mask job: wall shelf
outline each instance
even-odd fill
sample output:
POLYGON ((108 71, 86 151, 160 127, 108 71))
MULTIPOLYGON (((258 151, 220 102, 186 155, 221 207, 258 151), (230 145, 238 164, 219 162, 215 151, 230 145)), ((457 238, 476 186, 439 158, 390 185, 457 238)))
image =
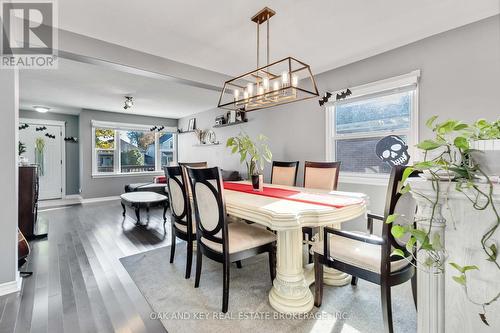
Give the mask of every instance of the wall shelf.
POLYGON ((218 125, 214 125, 213 128, 218 128, 230 126, 242 124, 248 122, 248 119, 246 119, 242 121, 232 122, 234 123, 229 123, 218 125))
POLYGON ((198 144, 192 145, 196 147, 210 146, 220 145, 220 142, 218 142, 216 143, 200 144, 198 144))
POLYGON ((176 132, 179 134, 192 133, 196 131, 194 130, 190 130, 182 131, 183 130, 176 132))

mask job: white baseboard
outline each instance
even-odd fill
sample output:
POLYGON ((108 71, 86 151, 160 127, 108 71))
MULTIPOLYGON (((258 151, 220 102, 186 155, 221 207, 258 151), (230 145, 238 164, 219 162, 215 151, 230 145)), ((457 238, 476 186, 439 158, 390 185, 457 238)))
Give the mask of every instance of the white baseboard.
POLYGON ((17 272, 16 276, 16 280, 0 284, 0 296, 1 296, 17 292, 21 290, 22 280, 22 279, 17 272))
POLYGON ((83 200, 80 194, 73 194, 71 195, 66 195, 65 194, 64 199, 68 200, 72 200, 76 199, 83 200))
POLYGON ((118 200, 121 198, 118 196, 109 196, 107 197, 102 197, 90 198, 82 199, 82 204, 97 203, 97 202, 110 201, 118 200))
POLYGON ((39 209, 43 210, 44 209, 56 208, 59 207, 75 205, 81 204, 82 200, 83 200, 81 196, 79 195, 66 195, 68 196, 63 196, 65 197, 61 199, 49 200, 40 200, 39 203, 39 209))

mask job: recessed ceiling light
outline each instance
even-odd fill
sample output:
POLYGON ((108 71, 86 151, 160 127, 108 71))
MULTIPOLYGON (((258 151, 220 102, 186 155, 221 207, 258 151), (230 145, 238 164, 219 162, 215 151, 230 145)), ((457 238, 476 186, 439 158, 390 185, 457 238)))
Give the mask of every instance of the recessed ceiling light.
POLYGON ((33 107, 37 112, 44 113, 48 112, 50 109, 49 107, 39 106, 33 106, 33 107))

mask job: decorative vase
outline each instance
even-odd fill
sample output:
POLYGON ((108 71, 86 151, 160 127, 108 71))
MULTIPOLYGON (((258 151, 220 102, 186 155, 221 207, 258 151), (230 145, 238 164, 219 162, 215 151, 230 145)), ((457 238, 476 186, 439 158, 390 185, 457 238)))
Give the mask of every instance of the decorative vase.
POLYGON ((19 165, 23 166, 27 166, 29 163, 28 158, 24 156, 19 156, 19 165))
POLYGON ((254 191, 258 191, 262 192, 263 190, 263 175, 252 175, 252 184, 254 191))

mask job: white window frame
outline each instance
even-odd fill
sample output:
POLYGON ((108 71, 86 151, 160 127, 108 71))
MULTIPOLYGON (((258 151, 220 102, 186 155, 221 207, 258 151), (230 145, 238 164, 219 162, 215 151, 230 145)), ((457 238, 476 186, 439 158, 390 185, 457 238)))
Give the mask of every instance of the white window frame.
MULTIPOLYGON (((325 156, 327 161, 336 161, 336 151, 335 147, 337 140, 343 139, 364 138, 391 135, 403 135, 407 136, 408 151, 412 160, 418 153, 415 146, 418 142, 419 128, 419 84, 420 70, 416 70, 406 74, 374 82, 359 86, 350 88, 352 94, 340 103, 344 103, 350 100, 362 98, 364 97, 369 98, 377 94, 387 94, 396 93, 400 91, 406 90, 410 87, 414 86, 412 97, 412 112, 410 116, 410 128, 406 130, 383 131, 348 134, 335 134, 335 110, 338 103, 334 101, 326 104, 325 120, 326 130, 326 142, 325 146, 326 152, 325 156)), ((341 168, 340 177, 340 182, 359 184, 378 185, 388 185, 389 174, 374 174, 350 172, 343 172, 341 168)), ((333 96, 345 90, 343 89, 332 93, 333 96)))
POLYGON ((133 130, 142 131, 148 131, 155 125, 144 125, 109 122, 91 120, 92 136, 92 178, 121 177, 130 176, 153 175, 151 176, 163 175, 163 171, 161 168, 161 160, 159 138, 163 133, 172 133, 173 135, 174 163, 177 163, 178 150, 177 141, 177 127, 166 127, 160 132, 155 132, 155 171, 131 172, 124 173, 120 172, 121 168, 119 131, 129 131, 133 130), (114 154, 114 172, 97 172, 97 157, 95 143, 95 128, 105 128, 114 130, 115 139, 114 154))

